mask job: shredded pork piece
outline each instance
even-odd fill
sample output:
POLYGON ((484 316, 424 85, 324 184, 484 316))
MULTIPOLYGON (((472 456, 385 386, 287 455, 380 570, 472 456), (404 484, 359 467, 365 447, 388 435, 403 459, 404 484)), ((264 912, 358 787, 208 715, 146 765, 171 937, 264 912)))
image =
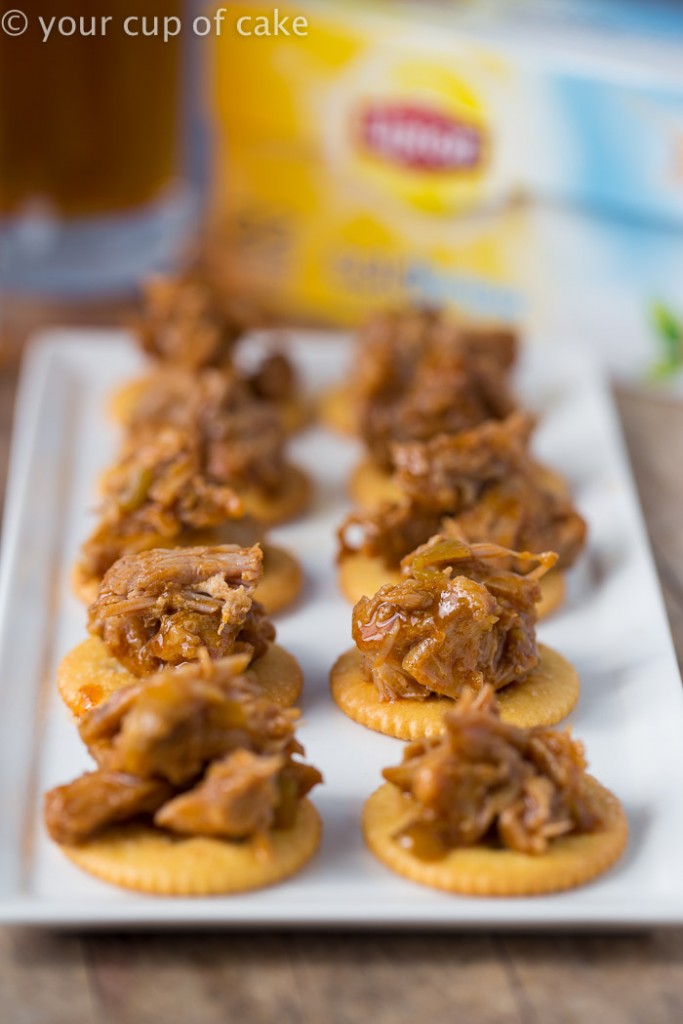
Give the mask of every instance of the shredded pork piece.
POLYGON ((244 324, 219 301, 217 294, 199 273, 190 272, 177 277, 153 277, 146 283, 143 295, 144 302, 142 313, 134 320, 133 327, 140 345, 144 352, 160 362, 193 371, 209 366, 225 366, 231 363, 234 346, 244 329, 244 324))
POLYGON ((257 681, 247 672, 245 656, 235 656, 206 664, 196 662, 162 672, 113 695, 107 702, 85 714, 79 726, 80 734, 98 764, 98 769, 46 794, 45 820, 51 836, 61 843, 80 843, 113 825, 140 817, 177 833, 239 839, 266 835, 270 829, 292 827, 300 799, 323 779, 317 769, 293 759, 304 752, 293 732, 298 713, 295 709, 282 709, 264 697, 257 681))
POLYGON ((391 449, 395 480, 407 498, 416 503, 441 510, 447 510, 470 507, 476 503, 485 484, 504 480, 526 472, 531 462, 528 445, 535 423, 533 416, 517 411, 502 421, 490 420, 470 430, 454 434, 439 434, 423 442, 396 443, 391 449))
POLYGON ((267 832, 272 825, 279 795, 277 781, 285 760, 279 755, 263 756, 241 749, 210 765, 203 781, 190 791, 180 795, 160 809, 155 818, 155 823, 174 832, 241 840, 257 833, 267 832))
POLYGON ((140 778, 114 771, 97 770, 85 774, 68 784, 57 787, 48 793, 45 800, 45 819, 48 832, 56 842, 69 845, 81 842, 99 833, 110 826, 142 816, 152 814, 172 796, 173 788, 162 779, 140 778))
POLYGON ((79 571, 85 581, 99 580, 115 561, 123 555, 161 546, 180 537, 183 532, 212 529, 244 514, 243 503, 234 490, 209 478, 203 461, 201 444, 196 436, 174 428, 164 428, 157 433, 139 438, 137 446, 129 445, 121 460, 109 472, 104 481, 104 495, 97 527, 81 549, 79 571))
POLYGON ((501 328, 474 328, 458 323, 451 316, 431 310, 404 310, 376 315, 360 332, 353 386, 361 432, 374 460, 386 469, 391 467, 391 446, 395 441, 426 440, 438 433, 452 433, 467 429, 488 419, 499 419, 509 415, 515 404, 506 378, 516 354, 516 340, 511 333, 501 328))
POLYGON ((155 823, 174 832, 231 839, 241 839, 267 832, 274 827, 291 827, 298 803, 313 787, 322 781, 322 775, 311 766, 289 760, 281 755, 261 755, 240 748, 211 765, 202 782, 189 792, 182 794, 163 806, 155 817, 155 823))
POLYGON ((503 421, 490 421, 458 434, 440 434, 427 441, 393 445, 392 451, 402 498, 372 511, 355 513, 346 518, 339 531, 341 559, 357 552, 382 559, 387 568, 395 568, 401 559, 439 530, 473 542, 490 541, 516 550, 557 551, 559 568, 571 566, 585 545, 586 525, 568 496, 549 484, 546 473, 533 461, 526 448, 534 419, 517 412, 503 421))
POLYGON ((210 483, 236 488, 254 487, 268 494, 282 489, 287 469, 281 417, 274 402, 255 399, 246 382, 234 372, 205 369, 192 374, 174 367, 164 367, 147 378, 127 420, 130 450, 136 450, 140 443, 140 436, 171 426, 197 439, 203 469, 210 483))
POLYGON ((443 528, 444 516, 440 510, 433 511, 422 505, 418 506, 405 499, 397 502, 385 502, 373 510, 360 510, 349 514, 338 529, 339 562, 352 555, 361 554, 371 558, 380 558, 387 569, 396 569, 403 558, 443 528))
POLYGON ((261 363, 248 378, 250 388, 254 396, 265 401, 279 403, 288 401, 295 397, 298 389, 298 382, 296 373, 292 363, 283 351, 277 350, 269 353, 264 357, 261 363))
POLYGON ((353 609, 353 637, 364 658, 364 666, 382 701, 406 698, 425 700, 434 694, 457 698, 465 691, 479 692, 487 681, 496 689, 523 680, 539 662, 535 637, 536 603, 540 598, 539 578, 555 563, 555 554, 534 555, 514 552, 489 544, 470 545, 439 535, 417 551, 404 566, 405 577, 401 583, 384 585, 373 598, 363 597, 353 609))
POLYGON ((149 279, 143 290, 143 306, 140 314, 133 319, 132 328, 142 351, 152 358, 161 370, 180 372, 188 377, 208 369, 215 369, 235 380, 252 400, 278 405, 295 397, 298 387, 297 375, 291 362, 282 350, 266 352, 259 365, 248 373, 238 372, 234 361, 237 344, 251 328, 263 326, 268 318, 245 302, 222 293, 205 273, 198 269, 173 277, 157 276, 149 279))
POLYGON ((544 854, 557 836, 595 831, 602 825, 600 814, 584 788, 586 763, 582 745, 571 739, 568 731, 559 732, 545 728, 523 729, 501 722, 492 687, 485 687, 476 697, 466 693, 456 707, 444 714, 444 732, 440 737, 413 742, 405 750, 402 765, 384 770, 384 777, 413 799, 416 816, 395 838, 425 860, 445 856, 450 849, 488 842, 527 854, 544 854))
POLYGON ((266 754, 282 753, 298 749, 292 737, 297 712, 282 709, 263 697, 257 683, 247 675, 239 674, 244 664, 229 658, 214 663, 208 672, 194 664, 160 672, 135 688, 122 713, 120 703, 111 710, 109 701, 87 713, 80 722, 80 733, 100 767, 142 777, 162 777, 177 787, 193 781, 207 764, 235 749, 247 749, 266 754))
POLYGON ((253 601, 253 592, 261 577, 263 556, 260 547, 241 548, 233 544, 214 547, 156 549, 120 558, 105 574, 96 600, 88 611, 88 631, 102 639, 110 654, 136 675, 149 675, 165 665, 174 665, 203 658, 220 658, 242 648, 259 658, 276 635, 260 604, 253 601))

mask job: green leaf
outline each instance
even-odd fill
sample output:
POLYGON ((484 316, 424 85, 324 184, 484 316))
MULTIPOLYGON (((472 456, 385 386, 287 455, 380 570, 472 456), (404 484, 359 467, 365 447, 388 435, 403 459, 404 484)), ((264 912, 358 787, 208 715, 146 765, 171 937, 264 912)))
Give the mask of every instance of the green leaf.
POLYGON ((672 310, 659 300, 655 300, 651 306, 651 317, 652 323, 658 337, 662 343, 660 350, 661 355, 659 360, 652 365, 648 373, 648 378, 653 382, 665 380, 680 371, 683 366, 683 323, 672 310))

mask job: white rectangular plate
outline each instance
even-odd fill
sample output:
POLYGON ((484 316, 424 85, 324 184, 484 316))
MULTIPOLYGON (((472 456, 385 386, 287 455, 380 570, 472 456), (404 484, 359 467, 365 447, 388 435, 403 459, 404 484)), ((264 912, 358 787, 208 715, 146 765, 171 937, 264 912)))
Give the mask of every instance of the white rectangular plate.
MULTIPOLYGON (((94 480, 115 454, 118 434, 104 413, 109 392, 140 369, 140 360, 126 336, 115 332, 53 332, 35 343, 28 356, 20 390, 5 522, 0 600, 0 782, 2 798, 0 833, 0 920, 59 926, 371 926, 456 928, 509 928, 610 927, 683 923, 683 826, 680 797, 683 786, 683 695, 665 613, 609 393, 591 364, 575 354, 527 352, 518 379, 523 398, 543 416, 536 443, 539 456, 567 474, 590 527, 590 552, 571 574, 569 604, 539 631, 541 639, 565 653, 581 673, 582 697, 570 724, 586 744, 592 772, 623 799, 632 828, 628 852, 620 864, 596 883, 562 895, 524 899, 456 898, 414 885, 390 873, 364 849, 359 824, 362 803, 380 782, 381 767, 399 762, 403 744, 370 732, 346 719, 332 704, 327 673, 338 654, 350 645, 350 610, 334 584, 335 529, 346 510, 345 478, 360 454, 359 445, 315 428, 293 441, 293 456, 311 472, 318 489, 311 515, 273 532, 272 538, 296 551, 306 570, 307 588, 299 607, 277 619, 279 641, 298 657, 305 671, 302 736, 309 760, 323 770, 326 784, 313 793, 325 825, 321 852, 300 875, 276 887, 245 896, 202 899, 144 897, 99 883, 74 868, 47 838, 41 820, 42 792, 88 768, 89 758, 54 688, 58 659, 85 636, 85 612, 71 592, 68 577, 80 543, 90 530, 94 480)), ((350 351, 343 338, 302 333, 293 339, 293 354, 311 389, 342 379, 350 351)))

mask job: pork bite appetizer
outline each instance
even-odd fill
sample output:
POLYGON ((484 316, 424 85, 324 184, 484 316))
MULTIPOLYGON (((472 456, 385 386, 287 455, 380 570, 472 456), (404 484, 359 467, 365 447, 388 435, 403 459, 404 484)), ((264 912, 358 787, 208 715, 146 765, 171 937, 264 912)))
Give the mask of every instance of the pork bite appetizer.
POLYGON ((140 349, 152 362, 152 371, 126 385, 116 393, 112 402, 112 412, 119 423, 129 424, 140 403, 159 387, 159 379, 167 371, 177 371, 189 377, 211 368, 227 375, 238 376, 247 393, 253 400, 267 403, 277 415, 281 429, 291 433, 305 425, 309 416, 294 366, 281 347, 273 347, 248 371, 242 368, 235 355, 250 329, 266 326, 265 317, 255 309, 221 292, 202 269, 196 269, 174 277, 154 276, 144 286, 141 313, 132 320, 131 327, 140 349))
POLYGON ((563 571, 574 563, 585 544, 586 524, 556 479, 532 459, 527 447, 534 420, 526 414, 515 413, 501 422, 490 421, 456 435, 441 434, 428 441, 394 445, 393 455, 400 498, 369 511, 359 511, 347 517, 340 529, 339 573, 341 590, 352 601, 377 590, 382 583, 400 580, 401 560, 438 531, 473 542, 490 542, 514 549, 534 552, 555 551, 558 556, 556 570, 544 580, 541 614, 546 614, 561 603, 564 593, 563 571))
POLYGON ((443 712, 466 692, 478 693, 486 684, 494 688, 503 719, 522 726, 555 724, 566 716, 578 701, 579 683, 575 670, 561 655, 536 641, 537 605, 541 597, 540 579, 555 563, 556 555, 520 553, 489 544, 467 544, 440 534, 413 554, 399 583, 383 585, 373 597, 363 597, 354 607, 351 623, 355 647, 343 654, 332 669, 331 686, 335 702, 349 717, 369 728, 404 739, 434 735, 443 728, 443 712))
MULTIPOLYGON (((74 573, 75 590, 87 603, 94 599, 103 576, 118 558, 154 548, 229 543, 251 543, 262 537, 263 529, 253 517, 246 514, 245 501, 228 482, 222 443, 217 442, 215 447, 197 431, 169 426, 156 431, 140 431, 136 441, 131 437, 119 461, 102 479, 103 494, 96 528, 83 545, 74 573)), ((296 600, 302 585, 302 574, 298 562, 289 553, 264 542, 265 568, 260 597, 271 613, 296 600)), ((259 462, 254 443, 241 449, 237 444, 228 446, 233 455, 233 467, 240 461, 240 473, 234 470, 233 477, 257 474, 262 478, 275 471, 269 453, 263 453, 259 462)))
POLYGON ((275 629, 255 596, 261 579, 263 556, 260 547, 242 548, 233 544, 213 547, 156 549, 122 557, 105 573, 96 598, 87 611, 90 637, 65 656, 58 670, 58 687, 63 700, 77 717, 122 687, 161 670, 196 661, 205 664, 231 654, 243 654, 264 692, 277 702, 288 706, 298 698, 302 684, 301 670, 295 659, 275 643, 275 629))
POLYGON ((366 444, 371 465, 379 472, 390 470, 390 444, 395 440, 426 439, 439 432, 453 432, 465 429, 489 418, 499 418, 508 414, 516 404, 509 385, 509 374, 516 358, 517 340, 511 331, 501 326, 468 324, 443 310, 407 308, 380 312, 371 317, 358 331, 349 381, 329 392, 322 402, 323 420, 345 432, 357 433, 366 444))
POLYGON ((415 742, 406 747, 402 763, 382 772, 387 782, 370 797, 364 809, 364 835, 369 848, 387 867, 418 883, 456 893, 483 896, 518 896, 554 892, 584 884, 608 869, 622 855, 628 836, 627 820, 619 800, 587 773, 583 747, 568 734, 541 727, 522 728, 504 721, 492 687, 485 687, 476 695, 469 691, 444 717, 440 736, 415 742))
POLYGON ((45 798, 45 821, 50 836, 75 864, 105 881, 144 892, 181 895, 239 892, 275 883, 300 869, 318 848, 320 819, 305 795, 323 779, 317 769, 297 759, 304 751, 293 735, 297 714, 268 700, 244 653, 212 660, 198 659, 125 685, 81 718, 79 732, 96 764, 96 769, 50 791, 45 798))

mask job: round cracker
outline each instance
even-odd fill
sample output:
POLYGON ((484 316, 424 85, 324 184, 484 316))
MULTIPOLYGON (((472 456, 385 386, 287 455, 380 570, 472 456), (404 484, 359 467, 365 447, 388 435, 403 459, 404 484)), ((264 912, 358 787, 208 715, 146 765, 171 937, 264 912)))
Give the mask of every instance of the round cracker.
POLYGON ((377 508, 383 503, 396 503, 401 500, 403 493, 392 475, 384 470, 371 460, 364 460, 355 467, 349 479, 349 492, 353 501, 364 509, 371 511, 377 508))
POLYGON ((345 382, 330 388, 321 395, 318 402, 318 416, 323 425, 336 432, 346 436, 354 436, 357 432, 357 425, 355 413, 355 404, 350 387, 345 382))
POLYGON ((563 570, 553 569, 540 579, 541 598, 536 607, 538 620, 547 618, 564 604, 566 593, 566 580, 563 570))
MULTIPOLYGON (((423 701, 405 698, 389 701, 380 701, 376 685, 365 675, 362 653, 356 648, 352 648, 338 658, 331 672, 330 683, 333 698, 338 706, 349 718, 374 731, 405 740, 411 740, 438 735, 443 731, 442 714, 454 705, 454 700, 445 696, 435 696, 423 701)), ((538 644, 540 663, 522 682, 511 684, 495 692, 503 721, 522 727, 554 725, 563 720, 576 705, 579 695, 579 681, 576 671, 561 655, 544 645, 538 644)))
POLYGON ((178 836, 163 830, 133 824, 109 829, 100 836, 80 845, 60 847, 67 857, 80 868, 106 882, 129 889, 157 895, 194 896, 241 893, 275 884, 296 873, 312 858, 320 843, 321 823, 318 813, 310 801, 305 799, 300 802, 294 824, 290 829, 276 829, 269 832, 270 854, 264 856, 257 841, 234 842, 212 838, 178 836))
MULTIPOLYGON (((364 596, 374 596, 384 584, 399 584, 403 578, 399 568, 393 569, 387 568, 383 560, 378 556, 368 556, 361 553, 349 553, 341 558, 338 569, 338 582, 340 590, 346 599, 355 605, 364 596)), ((563 604, 565 596, 565 582, 564 575, 561 571, 554 569, 540 580, 542 596, 537 606, 537 614, 539 619, 545 618, 563 604)))
POLYGON ((566 498, 570 496, 570 488, 567 479, 558 471, 542 463, 535 463, 535 473, 537 481, 550 493, 559 498, 566 498))
MULTIPOLYGON (((237 544, 245 547, 261 542, 262 528, 252 519, 246 517, 227 520, 219 526, 200 530, 185 530, 171 536, 151 533, 143 540, 138 539, 135 550, 126 553, 138 553, 158 548, 165 549, 179 547, 216 546, 227 544, 237 544)), ((101 579, 93 576, 86 576, 81 563, 77 561, 72 572, 72 586, 77 597, 88 605, 92 604, 98 596, 101 579)))
POLYGON ((107 403, 109 415, 119 425, 126 426, 130 421, 135 408, 143 396, 148 385, 148 377, 142 377, 128 381, 111 393, 107 403))
POLYGON ((343 555, 339 562, 338 571, 338 579, 339 587, 344 597, 354 605, 364 596, 374 596, 382 586, 389 583, 394 584, 400 583, 403 578, 399 568, 392 569, 387 567, 380 556, 370 556, 360 553, 353 552, 343 555))
POLYGON ((299 597, 303 588, 304 580, 303 572, 299 561, 287 551, 279 547, 263 543, 264 569, 262 578, 254 592, 254 598, 261 603, 270 616, 293 604, 299 597))
MULTIPOLYGON (((235 490, 242 501, 244 508, 244 514, 247 519, 255 520, 257 525, 265 526, 282 524, 298 517, 310 504, 312 492, 310 478, 304 471, 294 465, 287 465, 284 471, 282 488, 274 495, 268 495, 258 488, 235 486, 235 490)), ((103 494, 106 489, 107 469, 100 480, 99 489, 103 494)), ((214 534, 223 532, 223 525, 212 530, 195 532, 214 534)), ((226 520, 227 531, 229 534, 231 525, 241 520, 226 520)), ((179 538, 173 537, 170 543, 177 544, 179 538)), ((152 538, 149 546, 164 546, 154 543, 152 538)))
POLYGON ((243 502, 246 513, 264 525, 275 525, 287 522, 299 516, 310 504, 312 491, 310 479, 306 473, 298 467, 289 464, 285 470, 283 486, 276 496, 265 496, 262 492, 255 489, 246 489, 238 488, 239 495, 243 502))
MULTIPOLYGON (((375 509, 384 502, 397 503, 403 496, 403 492, 392 474, 383 469, 368 458, 356 466, 349 479, 349 493, 354 502, 365 509, 371 510, 375 509)), ((540 484, 557 497, 567 498, 569 494, 569 488, 566 479, 558 472, 542 464, 536 464, 536 476, 540 484)))
POLYGON ((80 563, 76 563, 73 567, 71 575, 71 581, 74 593, 79 600, 88 607, 97 599, 101 580, 91 576, 86 576, 80 563))
POLYGON ((386 783, 373 793, 365 804, 363 815, 364 838, 372 853, 389 868, 402 876, 420 884, 454 893, 477 896, 529 896, 566 890, 586 883, 610 868, 624 852, 628 838, 628 824, 621 802, 591 776, 585 776, 584 784, 591 798, 596 804, 604 823, 600 831, 565 836, 552 840, 546 853, 533 855, 482 844, 451 850, 440 860, 428 861, 420 859, 393 837, 414 818, 414 801, 392 784, 386 783))
MULTIPOLYGON (((149 384, 149 377, 142 377, 127 382, 112 393, 109 399, 108 406, 109 414, 115 422, 124 427, 129 424, 135 409, 149 384)), ((279 413, 283 430, 289 435, 297 433, 305 428, 311 421, 313 417, 312 411, 309 403, 299 397, 295 397, 274 403, 279 413)))
MULTIPOLYGON (((258 531, 254 531, 253 520, 228 521, 223 527, 212 530, 185 532, 170 539, 151 534, 148 549, 181 547, 212 546, 235 543, 244 546, 260 543, 264 556, 263 577, 254 592, 254 599, 261 603, 269 615, 281 610, 296 600, 303 586, 303 575, 301 567, 295 557, 283 549, 259 541, 258 531)), ((72 583, 75 594, 86 605, 92 604, 98 597, 101 580, 85 576, 81 564, 77 562, 72 571, 72 583)))
MULTIPOLYGON (((101 639, 97 637, 90 637, 65 655, 57 669, 57 684, 61 698, 77 720, 92 708, 102 703, 118 690, 126 686, 139 683, 141 678, 131 673, 116 659, 110 655, 101 639)), ((301 668, 294 656, 276 644, 270 644, 267 651, 250 666, 263 691, 263 695, 282 707, 292 706, 299 697, 303 686, 303 676, 301 668)))

